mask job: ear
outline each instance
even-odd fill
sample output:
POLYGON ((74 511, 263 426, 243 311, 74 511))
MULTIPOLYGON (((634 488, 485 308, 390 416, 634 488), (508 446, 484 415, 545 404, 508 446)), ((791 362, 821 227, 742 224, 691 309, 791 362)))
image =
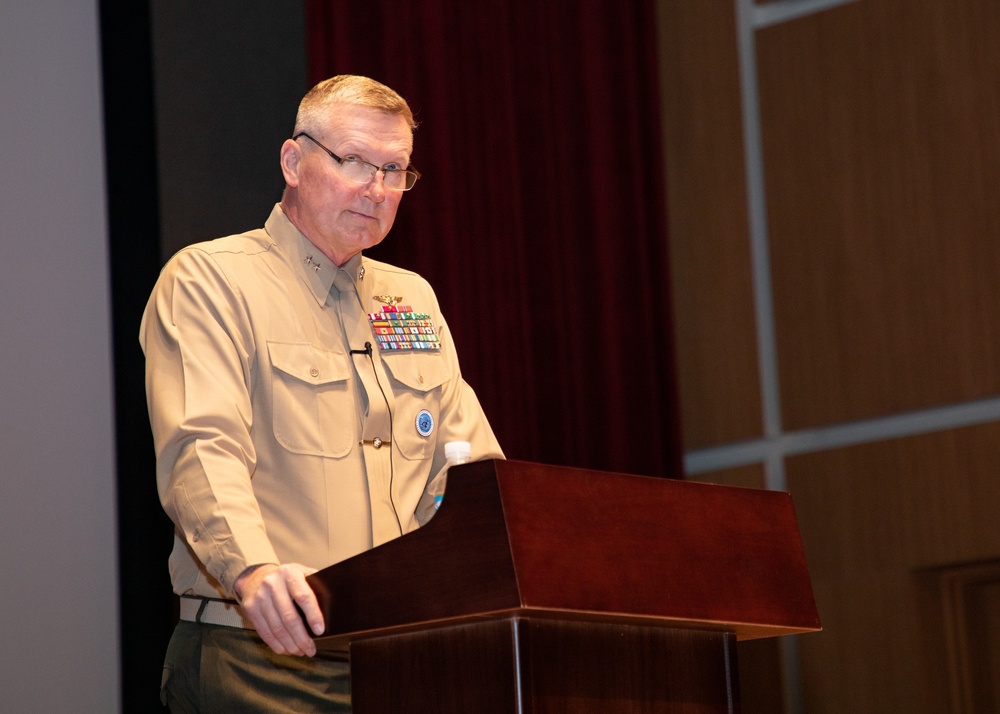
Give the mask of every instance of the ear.
POLYGON ((294 188, 298 186, 299 182, 299 171, 302 158, 302 150, 300 145, 295 141, 291 139, 287 139, 282 145, 280 151, 280 163, 283 175, 287 186, 294 188))

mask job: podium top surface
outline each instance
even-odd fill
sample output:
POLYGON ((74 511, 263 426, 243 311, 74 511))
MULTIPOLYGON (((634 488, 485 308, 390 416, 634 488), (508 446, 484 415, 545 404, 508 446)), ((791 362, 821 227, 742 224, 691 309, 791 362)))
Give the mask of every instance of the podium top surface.
POLYGON ((479 462, 451 468, 445 500, 436 516, 421 529, 309 576, 327 620, 327 630, 316 642, 322 648, 340 648, 356 638, 512 615, 659 624, 663 626, 728 631, 746 639, 816 631, 820 626, 791 498, 784 493, 499 460, 479 462))

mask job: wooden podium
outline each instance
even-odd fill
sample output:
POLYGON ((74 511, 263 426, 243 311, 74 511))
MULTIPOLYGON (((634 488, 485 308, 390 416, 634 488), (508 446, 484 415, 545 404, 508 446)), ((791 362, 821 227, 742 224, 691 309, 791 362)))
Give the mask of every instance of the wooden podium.
POLYGON ((327 630, 316 640, 318 648, 350 651, 355 714, 529 714, 708 713, 740 711, 735 641, 819 630, 819 622, 792 503, 789 494, 507 461, 487 461, 452 467, 443 506, 429 524, 412 533, 309 576, 326 619, 327 630))

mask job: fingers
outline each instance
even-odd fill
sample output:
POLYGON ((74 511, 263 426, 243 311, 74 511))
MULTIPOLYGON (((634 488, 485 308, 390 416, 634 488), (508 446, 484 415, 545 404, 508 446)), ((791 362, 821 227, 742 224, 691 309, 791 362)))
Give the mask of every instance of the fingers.
POLYGON ((296 564, 290 564, 290 568, 297 568, 299 572, 289 581, 289 592, 292 598, 301 610, 306 622, 308 622, 313 634, 320 635, 325 631, 325 622, 317 600, 313 591, 306 581, 305 576, 313 573, 317 570, 296 564))
POLYGON ((265 643, 278 654, 286 654, 312 656, 316 654, 316 647, 295 605, 301 608, 315 634, 321 634, 324 628, 322 615, 314 594, 305 580, 305 576, 316 571, 298 564, 288 564, 280 566, 264 566, 249 574, 241 590, 244 611, 265 643))

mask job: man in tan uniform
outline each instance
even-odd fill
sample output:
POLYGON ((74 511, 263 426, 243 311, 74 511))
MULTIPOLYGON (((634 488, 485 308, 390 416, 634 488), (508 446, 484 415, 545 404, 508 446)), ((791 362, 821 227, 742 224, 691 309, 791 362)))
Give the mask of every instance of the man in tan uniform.
POLYGON ((416 513, 429 482, 444 466, 444 443, 470 441, 473 459, 503 456, 473 391, 462 379, 455 348, 431 287, 419 275, 365 258, 361 251, 380 242, 390 230, 402 195, 420 176, 410 165, 414 121, 407 103, 390 88, 363 77, 339 76, 319 84, 301 101, 293 137, 283 143, 279 158, 287 189, 262 229, 187 247, 166 265, 152 293, 140 329, 147 362, 147 395, 157 457, 157 482, 162 504, 176 527, 170 570, 175 592, 181 596, 181 618, 168 650, 161 696, 173 711, 350 711, 347 662, 320 653, 295 608, 298 604, 315 635, 324 631, 323 618, 305 575, 418 528, 416 513))

